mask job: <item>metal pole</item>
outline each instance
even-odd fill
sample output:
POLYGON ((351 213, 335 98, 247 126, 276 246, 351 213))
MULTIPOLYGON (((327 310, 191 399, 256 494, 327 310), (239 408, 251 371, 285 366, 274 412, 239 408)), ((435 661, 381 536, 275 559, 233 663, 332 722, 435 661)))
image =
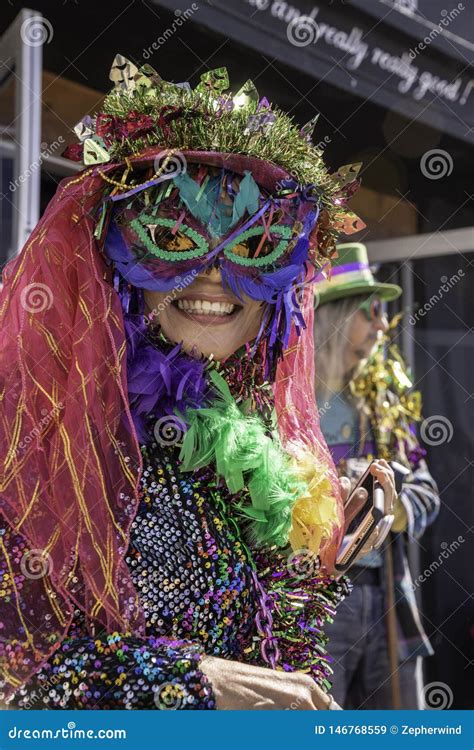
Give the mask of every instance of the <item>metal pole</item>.
MULTIPOLYGON (((402 299, 402 305, 405 319, 407 321, 413 309, 414 299, 414 291, 413 270, 411 261, 407 261, 402 264, 401 271, 401 285, 403 290, 402 299)), ((413 327, 403 324, 402 334, 401 339, 403 356, 412 373, 414 372, 415 362, 415 350, 414 331, 413 327)))
POLYGON ((16 255, 25 243, 39 218, 40 203, 41 154, 42 55, 42 47, 31 33, 31 23, 40 26, 42 17, 40 13, 24 8, 0 39, 0 56, 5 61, 6 77, 15 74, 15 123, 14 133, 15 147, 13 180, 14 186, 11 190, 11 201, 13 205, 13 223, 12 242, 9 252, 9 257, 16 255), (29 32, 25 31, 29 23, 29 32))

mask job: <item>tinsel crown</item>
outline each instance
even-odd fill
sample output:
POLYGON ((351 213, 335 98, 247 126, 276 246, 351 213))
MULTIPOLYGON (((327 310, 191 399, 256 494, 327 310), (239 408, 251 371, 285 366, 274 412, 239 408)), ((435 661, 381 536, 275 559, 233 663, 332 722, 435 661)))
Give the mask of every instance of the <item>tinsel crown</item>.
POLYGON ((229 77, 225 67, 206 72, 193 90, 188 82, 177 84, 166 82, 148 63, 139 68, 122 56, 116 54, 109 76, 115 87, 105 98, 102 111, 94 117, 86 116, 73 128, 81 143, 67 147, 64 155, 87 165, 98 165, 139 155, 151 147, 248 155, 269 162, 281 168, 301 186, 309 186, 320 198, 323 210, 319 225, 326 230, 328 245, 332 246, 337 233, 351 234, 366 226, 355 214, 347 209, 346 204, 359 185, 357 177, 361 164, 345 165, 331 175, 323 161, 322 151, 312 144, 312 134, 319 115, 299 129, 291 118, 264 98, 260 98, 252 81, 248 80, 235 95, 228 91, 229 77))

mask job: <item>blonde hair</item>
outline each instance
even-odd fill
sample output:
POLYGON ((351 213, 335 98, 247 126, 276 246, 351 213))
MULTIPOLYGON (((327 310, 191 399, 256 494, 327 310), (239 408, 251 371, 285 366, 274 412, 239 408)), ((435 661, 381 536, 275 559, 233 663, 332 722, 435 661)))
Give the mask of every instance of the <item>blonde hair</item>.
POLYGON ((345 389, 354 374, 354 368, 348 371, 346 364, 346 347, 349 337, 349 330, 355 313, 359 310, 361 304, 366 298, 363 294, 332 301, 322 305, 315 310, 314 327, 316 381, 315 386, 319 398, 327 399, 333 394, 345 389))

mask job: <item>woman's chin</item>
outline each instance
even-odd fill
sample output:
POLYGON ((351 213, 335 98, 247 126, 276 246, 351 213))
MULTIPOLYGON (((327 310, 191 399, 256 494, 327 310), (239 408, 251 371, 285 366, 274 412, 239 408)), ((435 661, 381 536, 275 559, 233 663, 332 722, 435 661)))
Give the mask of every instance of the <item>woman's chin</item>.
POLYGON ((242 310, 226 316, 201 314, 191 314, 171 305, 165 312, 160 315, 159 322, 166 337, 178 343, 182 342, 185 351, 195 356, 212 357, 217 360, 222 360, 231 355, 245 343, 247 339, 243 340, 242 310))

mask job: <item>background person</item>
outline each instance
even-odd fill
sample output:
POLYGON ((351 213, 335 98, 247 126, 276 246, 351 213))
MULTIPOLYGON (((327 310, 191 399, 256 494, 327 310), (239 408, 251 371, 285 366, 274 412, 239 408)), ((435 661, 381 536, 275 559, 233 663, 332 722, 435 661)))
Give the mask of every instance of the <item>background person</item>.
POLYGON ((362 472, 373 456, 399 462, 398 477, 402 488, 395 506, 395 519, 391 533, 381 550, 375 550, 359 560, 348 572, 354 586, 351 597, 341 606, 336 621, 326 629, 330 637, 329 651, 334 660, 334 696, 345 709, 384 709, 392 707, 395 676, 402 708, 420 708, 421 674, 421 657, 434 653, 422 626, 416 604, 407 555, 408 542, 420 539, 426 528, 437 516, 440 502, 437 487, 428 470, 414 432, 413 422, 420 418, 419 398, 409 390, 411 384, 398 353, 389 346, 388 357, 384 347, 388 324, 382 303, 399 297, 402 289, 396 285, 380 283, 374 278, 369 266, 366 248, 360 243, 340 244, 330 280, 320 276, 315 288, 315 336, 317 369, 316 386, 322 429, 340 473, 355 478, 362 472), (398 652, 390 663, 390 637, 398 652), (396 621, 389 627, 389 616, 396 612, 396 621), (395 611, 391 600, 394 595, 395 611))

